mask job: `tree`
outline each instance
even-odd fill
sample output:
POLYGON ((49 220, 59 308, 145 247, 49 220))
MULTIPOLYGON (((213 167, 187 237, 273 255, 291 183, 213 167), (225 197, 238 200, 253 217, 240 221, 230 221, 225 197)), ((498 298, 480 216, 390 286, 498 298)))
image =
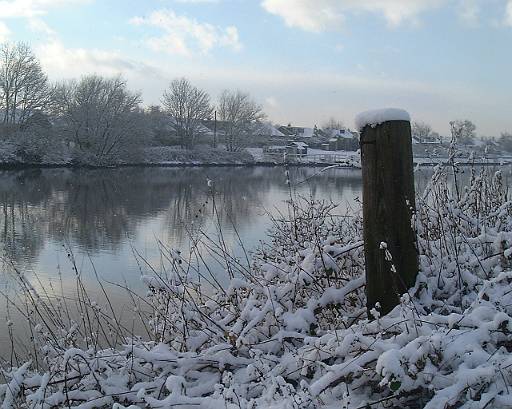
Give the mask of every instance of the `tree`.
POLYGON ((416 121, 414 123, 413 121, 411 132, 412 130, 412 135, 419 143, 428 142, 432 139, 432 127, 424 122, 416 121))
POLYGON ((251 98, 249 94, 238 90, 236 91, 224 90, 219 99, 219 104, 218 111, 220 120, 224 122, 224 129, 226 136, 226 149, 231 152, 240 149, 241 141, 251 135, 255 123, 262 120, 266 117, 262 110, 262 107, 251 98))
POLYGON ((101 163, 107 163, 125 153, 131 153, 140 141, 141 125, 141 114, 139 106, 141 102, 140 94, 129 91, 125 81, 121 77, 107 78, 96 75, 84 76, 80 81, 72 81, 58 85, 55 96, 55 103, 57 118, 62 124, 65 132, 78 150, 83 156, 79 160, 93 161, 101 163))
POLYGON ((45 109, 50 101, 51 91, 47 77, 44 73, 39 62, 28 45, 21 43, 14 44, 5 43, 0 48, 0 121, 5 124, 10 125, 22 124, 27 121, 29 117, 38 111, 45 109))
POLYGON ((455 121, 451 121, 450 123, 452 138, 456 143, 467 145, 471 145, 474 143, 476 127, 471 121, 467 120, 457 120, 455 121))
POLYGON ((146 128, 147 128, 151 138, 150 144, 157 146, 168 145, 172 144, 174 141, 173 137, 172 139, 173 123, 166 112, 162 110, 160 106, 156 105, 150 105, 145 112, 146 128))
POLYGON ((443 138, 438 132, 434 131, 430 133, 430 136, 431 140, 436 141, 442 144, 443 138))
POLYGON ((183 147, 192 148, 194 145, 196 137, 209 131, 201 122, 210 118, 213 110, 208 93, 194 86, 185 78, 172 80, 168 90, 164 92, 162 103, 167 113, 171 118, 174 127, 183 147))
POLYGON ((512 133, 506 132, 505 132, 501 134, 501 136, 498 141, 499 146, 505 151, 507 152, 511 152, 512 154, 512 133))
POLYGON ((337 120, 333 117, 331 117, 328 121, 323 124, 322 127, 323 130, 332 129, 336 129, 338 130, 345 129, 345 127, 343 121, 337 120))

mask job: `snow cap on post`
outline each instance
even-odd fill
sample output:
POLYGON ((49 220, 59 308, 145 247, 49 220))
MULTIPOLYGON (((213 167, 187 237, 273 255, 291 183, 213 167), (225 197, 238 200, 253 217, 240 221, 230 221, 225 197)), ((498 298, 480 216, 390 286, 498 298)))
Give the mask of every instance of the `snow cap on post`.
POLYGON ((408 112, 402 109, 392 108, 387 108, 383 109, 371 110, 360 113, 356 116, 355 120, 356 128, 360 132, 367 126, 374 128, 378 125, 388 121, 406 121, 410 122, 411 120, 410 116, 408 112))

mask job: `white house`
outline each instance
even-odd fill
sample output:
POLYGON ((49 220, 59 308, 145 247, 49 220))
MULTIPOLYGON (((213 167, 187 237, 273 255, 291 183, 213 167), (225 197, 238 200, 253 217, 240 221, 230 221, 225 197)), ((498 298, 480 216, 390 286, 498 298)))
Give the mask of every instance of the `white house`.
POLYGON ((333 128, 327 128, 322 131, 331 139, 352 139, 357 137, 358 135, 350 130, 350 129, 343 128, 339 129, 333 128))

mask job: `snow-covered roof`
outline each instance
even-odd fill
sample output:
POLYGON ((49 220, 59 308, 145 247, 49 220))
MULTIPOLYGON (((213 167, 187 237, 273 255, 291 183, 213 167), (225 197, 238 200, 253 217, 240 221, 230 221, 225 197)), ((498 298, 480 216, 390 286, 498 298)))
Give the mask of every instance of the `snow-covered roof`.
POLYGON ((276 137, 282 137, 286 136, 285 134, 281 132, 275 127, 272 124, 268 123, 258 123, 257 126, 257 132, 258 132, 263 135, 271 136, 276 137))
POLYGON ((305 143, 303 142, 294 142, 296 141, 292 142, 291 144, 295 145, 300 148, 306 148, 309 146, 305 143))
POLYGON ((385 108, 387 109, 382 109, 366 111, 361 113, 356 116, 355 121, 357 129, 361 131, 367 126, 374 127, 385 122, 390 121, 409 121, 409 123, 411 119, 408 112, 402 109, 392 108, 385 108))
POLYGON ((350 139, 354 138, 354 134, 348 129, 342 128, 343 129, 331 128, 327 128, 322 131, 325 133, 330 137, 333 138, 339 138, 350 139))
POLYGON ((307 138, 313 137, 314 133, 314 129, 312 128, 302 128, 303 131, 300 134, 300 136, 307 138))
POLYGON ((280 129, 289 136, 293 136, 306 138, 310 138, 314 136, 315 130, 314 128, 303 127, 289 126, 284 126, 280 127, 280 129))

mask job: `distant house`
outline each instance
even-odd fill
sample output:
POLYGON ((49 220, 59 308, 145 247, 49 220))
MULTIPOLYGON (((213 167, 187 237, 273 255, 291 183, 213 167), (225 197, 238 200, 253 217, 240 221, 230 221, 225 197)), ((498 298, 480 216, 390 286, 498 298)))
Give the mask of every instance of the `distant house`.
POLYGON ((254 128, 253 132, 254 136, 259 137, 283 137, 287 136, 277 128, 270 123, 268 122, 259 122, 255 124, 254 123, 254 128))
POLYGON ((327 128, 323 130, 324 134, 329 137, 328 144, 328 149, 332 151, 337 151, 341 150, 346 151, 356 151, 359 147, 359 135, 357 132, 353 132, 349 129, 345 128, 338 129, 332 128, 327 128))
POLYGON ((300 138, 310 138, 314 136, 315 136, 315 128, 302 127, 286 126, 280 126, 278 129, 280 132, 289 137, 300 138))
POLYGON ((308 146, 306 143, 302 142, 293 141, 289 141, 287 147, 287 153, 292 154, 300 155, 302 156, 307 155, 308 151, 308 146))
POLYGON ((202 124, 207 131, 205 133, 206 136, 212 137, 216 134, 217 137, 224 137, 226 134, 226 130, 228 127, 229 123, 224 121, 204 120, 202 124))
POLYGON ((442 144, 442 138, 439 134, 434 133, 430 135, 425 137, 422 137, 415 135, 412 136, 412 143, 415 144, 434 145, 438 145, 442 144))
POLYGON ((353 132, 349 129, 345 128, 338 129, 334 128, 327 128, 322 130, 326 136, 327 136, 331 139, 350 139, 357 138, 358 134, 353 132))
MULTIPOLYGON (((172 117, 165 117, 165 123, 164 125, 166 130, 173 136, 178 136, 178 131, 177 120, 172 117)), ((213 135, 213 130, 208 127, 207 121, 200 121, 197 125, 195 130, 197 135, 206 135, 210 136, 213 135)))
POLYGON ((271 146, 268 146, 263 149, 264 153, 277 154, 282 154, 286 153, 288 149, 287 146, 283 145, 275 145, 271 146))

